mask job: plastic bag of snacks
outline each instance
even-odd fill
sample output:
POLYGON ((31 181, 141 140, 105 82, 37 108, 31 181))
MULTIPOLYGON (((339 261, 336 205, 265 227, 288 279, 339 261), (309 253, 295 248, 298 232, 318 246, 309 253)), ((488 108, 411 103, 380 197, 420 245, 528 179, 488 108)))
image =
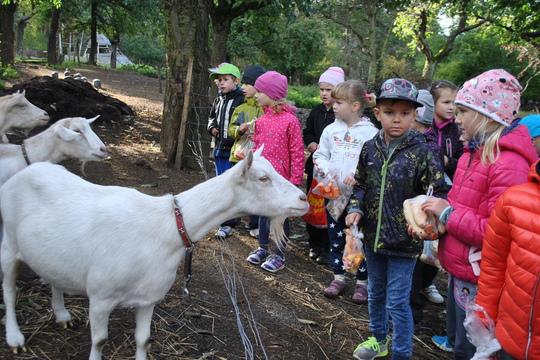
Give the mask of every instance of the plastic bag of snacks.
POLYGON ((349 202, 350 198, 353 191, 353 187, 340 182, 338 185, 340 195, 336 198, 330 199, 326 205, 326 209, 331 216, 337 222, 339 218, 343 213, 349 202))
POLYGON ((340 191, 338 183, 335 177, 329 175, 319 181, 313 192, 328 199, 332 199, 340 197, 340 191))
POLYGON ((426 195, 419 195, 414 198, 405 200, 403 204, 405 217, 407 222, 420 237, 430 240, 435 240, 439 238, 439 236, 446 232, 445 226, 438 219, 438 218, 431 213, 427 213, 422 210, 421 206, 423 202, 432 197, 433 188, 430 186, 426 195))
POLYGON ((365 259, 365 255, 363 247, 363 243, 362 239, 364 238, 363 234, 358 230, 357 225, 353 225, 348 229, 345 230, 346 234, 346 242, 342 259, 346 271, 352 273, 356 273, 362 260, 365 259))
POLYGON ((424 246, 422 254, 420 256, 420 261, 425 263, 436 267, 441 268, 438 256, 438 246, 439 240, 435 240, 431 241, 427 240, 424 240, 424 246))

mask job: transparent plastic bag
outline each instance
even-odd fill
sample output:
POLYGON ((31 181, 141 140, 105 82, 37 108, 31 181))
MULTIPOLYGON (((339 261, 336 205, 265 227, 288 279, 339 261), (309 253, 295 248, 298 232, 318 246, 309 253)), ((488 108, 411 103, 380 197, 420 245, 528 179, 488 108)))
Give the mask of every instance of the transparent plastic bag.
POLYGON ((426 195, 420 195, 413 198, 405 200, 403 204, 405 217, 408 224, 412 226, 414 231, 422 238, 430 240, 435 240, 446 231, 444 224, 440 223, 437 217, 430 212, 428 214, 421 209, 421 204, 428 199, 433 197, 433 187, 430 186, 426 195))
POLYGON ((346 234, 346 242, 342 259, 346 271, 352 273, 356 273, 363 259, 365 259, 365 255, 363 247, 363 243, 362 239, 364 238, 363 234, 358 230, 357 225, 353 225, 348 229, 345 230, 346 234))
POLYGON ((337 221, 343 213, 348 204, 353 191, 353 187, 342 183, 338 183, 339 193, 339 197, 335 198, 329 200, 326 206, 326 209, 333 219, 337 221))
POLYGON ((316 187, 314 188, 313 192, 318 195, 322 196, 328 199, 334 199, 340 197, 340 191, 339 187, 338 182, 335 177, 329 175, 320 180, 316 187))
POLYGON ((501 349, 500 345, 494 334, 495 325, 493 321, 482 306, 476 304, 475 301, 468 301, 466 305, 466 317, 464 321, 464 326, 467 332, 467 337, 469 340, 476 348, 475 354, 471 360, 489 360, 491 356, 501 349))
POLYGON ((256 118, 248 123, 249 126, 247 130, 238 141, 238 144, 233 155, 239 159, 244 159, 248 153, 253 151, 254 146, 254 142, 250 137, 250 133, 253 132, 255 124, 256 118))
POLYGON ((434 240, 432 241, 428 240, 424 240, 424 246, 422 254, 420 256, 420 261, 425 263, 436 267, 441 268, 441 267, 438 255, 438 246, 439 240, 434 240))

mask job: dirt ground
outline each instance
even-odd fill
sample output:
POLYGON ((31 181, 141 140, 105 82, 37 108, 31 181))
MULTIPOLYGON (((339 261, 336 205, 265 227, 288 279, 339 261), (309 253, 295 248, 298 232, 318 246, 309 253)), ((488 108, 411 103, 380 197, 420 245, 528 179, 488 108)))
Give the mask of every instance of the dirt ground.
MULTIPOLYGON (((326 359, 331 360, 352 359, 352 353, 357 344, 370 337, 368 305, 355 305, 350 300, 353 289, 353 277, 348 277, 348 288, 341 298, 326 299, 321 293, 332 279, 331 268, 316 264, 308 258, 307 237, 302 219, 294 218, 292 222, 286 268, 273 275, 244 260, 259 243, 249 235, 246 220, 226 242, 216 241, 211 232, 195 246, 193 261, 193 277, 189 284, 190 297, 183 297, 184 272, 181 264, 175 285, 157 306, 153 317, 151 345, 148 358, 154 360, 185 359, 326 359)), ((133 110, 135 114, 92 126, 110 150, 110 159, 103 163, 88 163, 83 174, 75 160, 62 163, 75 173, 94 183, 132 187, 150 195, 183 192, 205 179, 198 171, 176 172, 166 166, 159 147, 160 127, 163 103, 158 80, 130 72, 92 68, 81 68, 76 71, 91 80, 97 78, 102 81, 101 93, 122 101, 133 110)), ((55 324, 50 302, 50 287, 41 283, 30 270, 24 268, 19 281, 18 317, 22 331, 26 337, 26 352, 14 356, 6 345, 0 347, 0 359, 83 359, 88 357, 90 349, 90 333, 87 298, 66 296, 66 306, 75 319, 73 328, 61 329, 55 324)), ((103 351, 103 359, 133 359, 135 351, 134 333, 135 323, 133 309, 117 309, 111 315, 109 325, 109 340, 103 351)), ((450 355, 435 348, 430 340, 432 335, 443 335, 445 326, 444 304, 427 303, 423 325, 415 334, 413 359, 451 359, 450 355)), ((7 87, 26 81, 35 76, 49 76, 53 71, 40 66, 20 66, 21 78, 7 83, 7 87)), ((445 295, 446 274, 440 274, 435 282, 445 295)), ((0 338, 5 337, 5 330, 0 327, 0 338)))

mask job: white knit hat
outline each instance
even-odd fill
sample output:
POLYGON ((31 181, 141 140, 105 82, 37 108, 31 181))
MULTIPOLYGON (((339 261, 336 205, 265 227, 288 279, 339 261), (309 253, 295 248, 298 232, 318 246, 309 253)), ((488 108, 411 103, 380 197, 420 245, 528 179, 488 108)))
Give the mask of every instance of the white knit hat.
POLYGON ((335 86, 344 81, 344 74, 345 76, 343 69, 339 67, 329 67, 320 77, 318 83, 324 82, 332 85, 335 86))

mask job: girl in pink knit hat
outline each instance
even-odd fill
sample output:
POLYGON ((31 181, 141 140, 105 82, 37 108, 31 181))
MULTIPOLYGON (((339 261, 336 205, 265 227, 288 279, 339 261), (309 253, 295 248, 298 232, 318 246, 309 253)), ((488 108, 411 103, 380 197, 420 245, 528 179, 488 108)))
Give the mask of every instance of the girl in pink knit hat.
MULTIPOLYGON (((254 86, 257 90, 255 97, 259 106, 263 108, 264 114, 256 120, 254 132, 254 151, 264 145, 262 154, 274 167, 278 173, 295 185, 301 185, 303 180, 304 147, 302 138, 300 121, 295 116, 296 109, 291 102, 286 100, 288 85, 287 77, 275 71, 268 71, 257 78, 254 86)), ((269 230, 267 217, 259 217, 259 247, 249 254, 247 261, 254 264, 260 264, 263 269, 271 272, 275 272, 285 267, 285 249, 278 246, 274 254, 270 255, 269 242, 269 230)), ((289 223, 286 219, 284 225, 285 234, 289 236, 289 223)))
POLYGON ((445 350, 454 352, 454 359, 470 359, 474 356, 476 349, 469 341, 463 324, 466 303, 475 300, 478 289, 481 253, 485 229, 497 198, 510 186, 527 182, 527 175, 530 167, 537 159, 537 154, 531 142, 529 133, 514 120, 519 112, 521 86, 515 77, 504 70, 499 69, 488 71, 466 82, 458 92, 455 101, 458 112, 455 122, 461 129, 462 139, 467 145, 458 162, 452 187, 448 195, 448 201, 438 198, 432 198, 425 201, 422 207, 424 211, 433 213, 446 227, 447 232, 439 239, 439 256, 442 268, 449 272, 449 286, 446 310, 446 327, 447 337, 434 336, 433 340, 437 346, 445 350))

